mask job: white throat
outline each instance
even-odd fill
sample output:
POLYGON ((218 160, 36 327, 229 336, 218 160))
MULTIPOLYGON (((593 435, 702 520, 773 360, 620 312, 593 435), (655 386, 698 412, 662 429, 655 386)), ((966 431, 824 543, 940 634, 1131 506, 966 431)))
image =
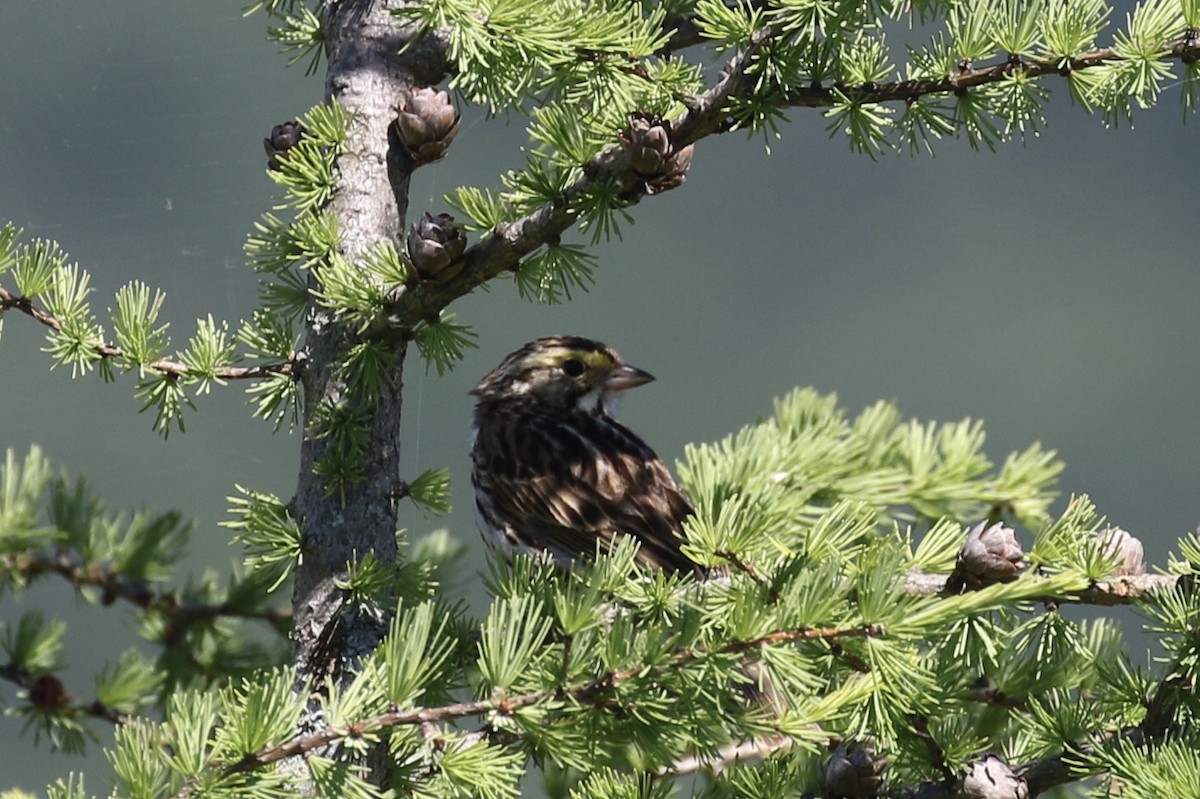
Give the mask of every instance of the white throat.
POLYGON ((591 413, 601 413, 611 416, 615 415, 619 402, 619 393, 606 391, 601 387, 597 387, 583 395, 576 401, 576 409, 591 413))

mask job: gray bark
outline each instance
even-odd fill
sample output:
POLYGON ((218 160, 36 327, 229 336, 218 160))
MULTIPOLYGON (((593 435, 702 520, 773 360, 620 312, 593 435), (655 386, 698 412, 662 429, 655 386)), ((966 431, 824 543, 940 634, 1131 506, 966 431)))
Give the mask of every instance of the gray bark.
MULTIPOLYGON (((399 471, 402 371, 405 343, 403 335, 389 339, 399 359, 392 381, 374 398, 351 397, 338 370, 349 348, 366 335, 342 323, 321 307, 310 303, 301 358, 304 395, 304 429, 297 489, 291 509, 303 532, 303 557, 295 572, 293 641, 298 678, 318 688, 326 675, 346 675, 375 647, 386 627, 386 607, 377 612, 349 613, 334 582, 350 561, 372 552, 385 562, 395 561, 397 506, 403 485, 399 471), (339 495, 314 468, 326 451, 329 441, 313 436, 315 413, 325 403, 351 402, 364 417, 371 444, 361 463, 365 479, 349 485, 339 495)), ((340 0, 325 7, 328 62, 325 99, 338 102, 351 114, 349 133, 337 165, 340 176, 329 209, 338 219, 342 254, 353 261, 382 240, 391 240, 402 251, 410 165, 406 156, 390 149, 387 132, 400 94, 415 85, 436 84, 445 74, 445 60, 436 40, 399 53, 414 33, 387 11, 394 4, 381 0, 340 0)))

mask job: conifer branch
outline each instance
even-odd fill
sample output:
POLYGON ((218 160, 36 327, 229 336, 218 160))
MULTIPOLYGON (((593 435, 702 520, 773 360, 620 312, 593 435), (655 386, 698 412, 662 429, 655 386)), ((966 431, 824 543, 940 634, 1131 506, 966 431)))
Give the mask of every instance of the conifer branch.
MULTIPOLYGON (((1111 732, 1098 731, 1092 740, 1076 742, 1061 752, 1014 767, 1013 771, 1027 785, 1029 797, 1036 797, 1051 789, 1083 779, 1090 774, 1080 769, 1080 763, 1096 752, 1098 744, 1122 741, 1141 747, 1152 746, 1162 741, 1170 730, 1169 720, 1180 702, 1176 692, 1181 686, 1170 679, 1163 681, 1146 703, 1147 713, 1142 723, 1111 732)), ((910 799, 955 799, 961 796, 961 780, 942 779, 928 781, 899 791, 896 795, 910 799)))
MULTIPOLYGON (((402 327, 410 329, 423 320, 434 318, 454 300, 502 273, 519 268, 522 258, 544 245, 554 242, 579 219, 579 203, 597 184, 612 183, 628 206, 636 204, 645 194, 644 183, 635 175, 626 153, 618 145, 594 155, 583 167, 583 175, 563 191, 559 197, 512 222, 500 225, 467 249, 464 255, 465 267, 457 277, 440 284, 424 282, 418 291, 405 293, 395 318, 402 327)), ((743 78, 751 57, 769 38, 774 29, 769 27, 756 33, 748 47, 730 59, 717 83, 696 101, 693 109, 672 125, 677 149, 720 130, 724 122, 726 102, 743 78)))
POLYGON ((265 621, 281 632, 286 632, 291 623, 291 610, 287 608, 251 608, 241 607, 229 602, 210 604, 185 600, 172 592, 156 592, 142 582, 130 579, 110 566, 84 562, 75 553, 64 550, 34 552, 11 552, 0 557, 0 565, 8 572, 16 574, 27 580, 46 574, 57 574, 78 588, 91 587, 102 590, 101 604, 108 605, 119 599, 134 605, 146 611, 159 613, 172 622, 183 623, 222 618, 238 618, 265 621))
MULTIPOLYGON (((405 330, 436 316, 454 300, 504 272, 519 269, 523 257, 556 240, 580 219, 579 203, 594 187, 608 182, 617 188, 627 207, 638 203, 646 193, 619 145, 596 154, 583 166, 583 175, 553 200, 516 220, 498 226, 465 251, 465 267, 457 277, 440 284, 429 282, 401 297, 395 319, 405 330)), ((1095 49, 1072 58, 1023 59, 1015 55, 1000 64, 976 68, 968 65, 946 78, 908 80, 857 86, 819 85, 786 93, 784 105, 799 107, 829 107, 835 104, 836 91, 860 104, 913 102, 930 95, 961 93, 1020 74, 1033 78, 1055 73, 1066 76, 1072 72, 1096 68, 1121 59, 1114 47, 1095 49)), ((688 102, 689 110, 672 122, 672 142, 679 149, 714 134, 729 132, 734 126, 727 110, 731 99, 750 94, 755 78, 747 72, 758 52, 784 33, 781 26, 771 24, 754 32, 747 44, 727 61, 714 85, 688 102)), ((1161 46, 1158 54, 1184 63, 1200 59, 1200 38, 1186 35, 1161 46)), ((691 46, 693 34, 684 33, 671 47, 691 46)))
MULTIPOLYGON (((1141 574, 1115 577, 1094 583, 1085 590, 1076 594, 1066 595, 1047 595, 1038 600, 1106 607, 1132 604, 1147 597, 1154 592, 1174 586, 1182 576, 1171 574, 1141 574)), ((949 576, 913 571, 906 575, 904 589, 907 594, 919 596, 934 596, 944 594, 949 576)), ((1045 579, 1038 575, 1023 575, 1021 579, 1026 580, 1045 579)))
MULTIPOLYGON (((276 374, 295 375, 296 360, 290 359, 285 361, 245 367, 219 367, 210 376, 220 380, 262 379, 276 374)), ((63 326, 60 320, 37 306, 28 298, 16 296, 0 286, 0 311, 12 309, 21 312, 55 332, 62 332, 63 326)), ((146 365, 146 369, 176 378, 197 377, 210 377, 199 374, 181 362, 163 359, 146 365)), ((93 346, 95 352, 101 359, 118 360, 128 357, 119 346, 107 343, 99 343, 93 346)))
MULTIPOLYGON (((679 670, 710 653, 702 649, 678 649, 667 663, 649 670, 642 666, 629 666, 572 686, 535 691, 519 695, 454 703, 437 707, 390 711, 350 724, 328 727, 313 733, 298 735, 277 746, 269 747, 226 765, 213 764, 226 777, 251 771, 325 747, 340 740, 361 738, 377 731, 400 726, 420 726, 495 713, 507 716, 545 701, 557 701, 567 698, 605 708, 604 697, 624 682, 637 677, 679 670)), ((699 772, 716 773, 743 760, 762 758, 792 745, 790 737, 773 735, 722 748, 714 757, 687 757, 658 772, 662 775, 677 776, 699 772)), ((803 628, 774 631, 750 640, 728 642, 713 653, 744 653, 763 646, 807 640, 837 641, 841 639, 882 636, 887 632, 877 624, 850 628, 803 628)), ((1083 775, 1069 762, 1092 751, 1092 744, 1082 743, 1071 750, 1016 767, 1016 772, 1029 783, 1032 795, 1080 779, 1083 775)), ((1178 703, 1172 682, 1164 681, 1147 703, 1147 716, 1142 723, 1103 737, 1141 743, 1159 740, 1167 733, 1173 705, 1178 703)), ((960 780, 954 779, 942 757, 935 757, 943 777, 900 790, 897 795, 927 799, 956 796, 960 780)), ((173 799, 188 799, 198 787, 198 778, 192 777, 174 794, 173 799)), ((919 736, 928 738, 927 720, 914 718, 914 726, 919 736)), ((931 737, 926 745, 938 747, 931 737)))
POLYGON ((34 675, 14 663, 0 665, 0 679, 15 685, 27 691, 29 701, 39 712, 72 718, 84 715, 118 725, 126 723, 131 719, 130 715, 106 705, 97 699, 86 703, 78 703, 72 700, 65 690, 60 680, 52 674, 34 675))
MULTIPOLYGON (((677 650, 666 664, 649 669, 641 665, 615 670, 585 682, 561 688, 553 688, 512 696, 455 703, 437 707, 390 711, 355 723, 328 727, 309 734, 297 735, 285 743, 250 754, 235 762, 217 766, 225 777, 247 772, 327 746, 339 740, 360 738, 375 731, 402 726, 418 726, 493 713, 507 715, 545 701, 559 701, 565 697, 607 708, 601 699, 627 680, 650 674, 664 674, 681 669, 708 654, 740 654, 769 645, 807 640, 833 640, 881 636, 886 631, 876 624, 849 628, 803 628, 774 631, 749 640, 733 641, 712 651, 685 648, 677 650)), ((173 799, 187 799, 194 791, 198 782, 193 777, 174 795, 173 799)))
POLYGON ((774 735, 765 737, 756 737, 744 742, 729 744, 719 748, 713 757, 696 754, 688 755, 657 771, 657 776, 678 777, 700 773, 711 776, 715 776, 726 770, 748 761, 760 760, 778 752, 788 749, 792 746, 792 739, 781 735, 774 735))
MULTIPOLYGON (((1027 785, 1031 798, 1046 791, 1084 778, 1088 774, 1080 773, 1077 763, 1094 752, 1097 743, 1118 740, 1141 746, 1161 741, 1170 729, 1169 721, 1178 702, 1175 692, 1181 687, 1176 681, 1164 680, 1147 703, 1147 713, 1143 723, 1114 732, 1099 733, 1094 741, 1080 742, 1059 753, 1015 767, 1014 771, 1027 785)), ((790 747, 792 739, 776 736, 748 741, 719 749, 716 757, 689 756, 658 772, 662 776, 680 776, 697 773, 714 775, 745 760, 764 758, 790 747)), ((916 734, 929 750, 933 765, 942 774, 941 778, 898 789, 894 795, 908 799, 954 799, 963 795, 961 775, 956 775, 945 761, 944 752, 930 732, 927 717, 915 716, 911 719, 916 734)))
MULTIPOLYGON (((916 79, 857 86, 835 83, 828 87, 815 85, 806 89, 789 91, 786 97, 786 105, 800 107, 828 107, 835 103, 835 90, 859 103, 872 104, 903 101, 911 103, 929 95, 964 93, 970 89, 1001 81, 1019 74, 1031 79, 1055 73, 1067 78, 1073 72, 1095 68, 1122 59, 1114 47, 1094 49, 1070 58, 1025 59, 1015 55, 1000 63, 982 67, 974 67, 968 64, 953 74, 941 79, 916 79)), ((1155 54, 1148 54, 1147 59, 1157 55, 1186 63, 1200 59, 1200 38, 1185 36, 1163 44, 1155 54)))

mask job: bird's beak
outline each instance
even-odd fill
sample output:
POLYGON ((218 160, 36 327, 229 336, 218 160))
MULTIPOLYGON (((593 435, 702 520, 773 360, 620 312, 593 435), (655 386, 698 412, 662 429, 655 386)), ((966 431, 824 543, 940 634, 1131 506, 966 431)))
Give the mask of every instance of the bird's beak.
POLYGON ((656 379, 650 373, 627 364, 623 364, 611 371, 605 380, 603 386, 606 391, 621 391, 646 384, 656 379))

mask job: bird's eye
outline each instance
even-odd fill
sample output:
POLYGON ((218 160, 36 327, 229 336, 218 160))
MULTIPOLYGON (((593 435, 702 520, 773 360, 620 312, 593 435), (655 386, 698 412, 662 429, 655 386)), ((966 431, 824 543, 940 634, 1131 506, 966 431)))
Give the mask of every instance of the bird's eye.
POLYGON ((569 358, 562 363, 561 366, 563 373, 572 378, 580 377, 585 370, 584 364, 579 360, 575 358, 569 358))

